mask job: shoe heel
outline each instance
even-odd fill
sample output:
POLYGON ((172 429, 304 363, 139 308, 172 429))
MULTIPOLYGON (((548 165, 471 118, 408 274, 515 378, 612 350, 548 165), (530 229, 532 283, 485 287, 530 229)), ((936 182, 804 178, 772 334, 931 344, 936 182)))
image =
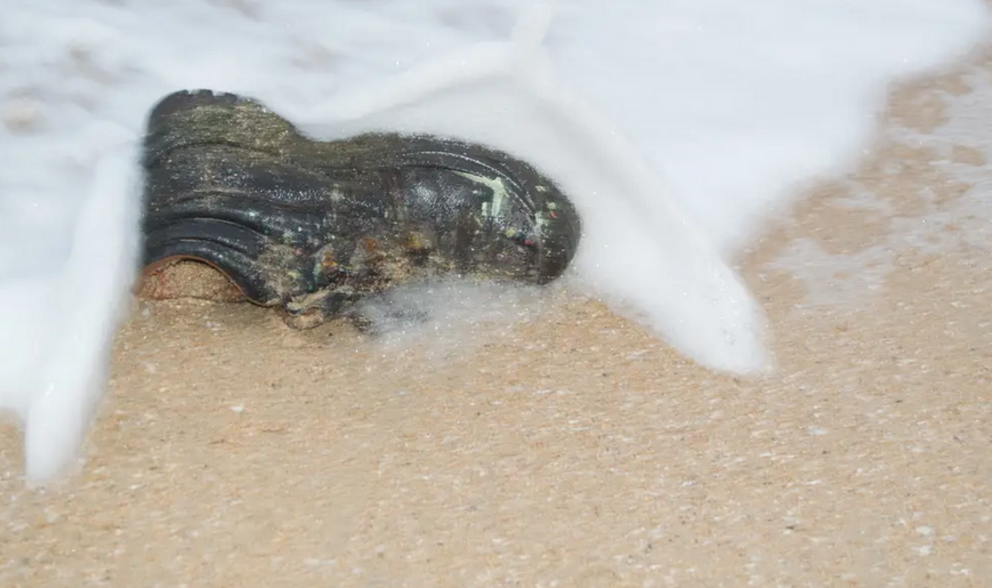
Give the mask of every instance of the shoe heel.
POLYGON ((148 117, 144 164, 146 168, 155 167, 172 152, 186 147, 208 145, 223 145, 281 156, 302 138, 293 125, 254 100, 233 94, 206 90, 184 91, 169 94, 153 107, 148 117))

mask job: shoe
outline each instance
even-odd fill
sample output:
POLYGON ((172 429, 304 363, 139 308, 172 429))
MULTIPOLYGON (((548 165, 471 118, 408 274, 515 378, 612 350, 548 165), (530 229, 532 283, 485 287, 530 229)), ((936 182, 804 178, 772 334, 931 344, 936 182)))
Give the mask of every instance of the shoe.
POLYGON ((337 141, 316 141, 303 136, 293 125, 254 99, 206 90, 176 92, 165 97, 150 111, 142 161, 146 177, 143 225, 146 276, 177 260, 190 259, 206 263, 223 273, 249 301, 262 306, 282 306, 291 316, 308 317, 295 326, 312 326, 341 315, 360 300, 410 280, 451 275, 545 285, 565 272, 580 240, 581 224, 575 208, 548 177, 509 155, 478 145, 423 135, 368 134, 337 141))

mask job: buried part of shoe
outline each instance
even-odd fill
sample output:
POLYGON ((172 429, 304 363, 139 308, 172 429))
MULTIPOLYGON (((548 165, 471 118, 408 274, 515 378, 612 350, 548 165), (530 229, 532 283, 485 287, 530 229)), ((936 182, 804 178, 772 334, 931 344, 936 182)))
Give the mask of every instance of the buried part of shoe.
POLYGON ((143 163, 146 173, 144 230, 146 274, 176 259, 202 260, 225 274, 252 303, 268 306, 281 305, 293 315, 315 317, 310 324, 342 314, 357 301, 410 279, 450 274, 537 284, 547 283, 562 274, 574 256, 580 237, 580 222, 575 209, 553 183, 524 162, 482 146, 428 136, 369 134, 338 141, 316 141, 305 137, 290 124, 255 100, 203 90, 170 94, 158 103, 149 116, 143 163))

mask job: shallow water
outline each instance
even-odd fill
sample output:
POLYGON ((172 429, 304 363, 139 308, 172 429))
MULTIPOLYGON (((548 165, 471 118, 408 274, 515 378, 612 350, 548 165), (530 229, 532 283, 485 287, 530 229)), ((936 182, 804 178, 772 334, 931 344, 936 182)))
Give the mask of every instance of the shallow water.
MULTIPOLYGON (((990 23, 985 5, 977 0, 765 1, 744 5, 717 0, 600 3, 583 0, 540 5, 519 1, 344 2, 179 0, 168 3, 110 3, 93 0, 8 0, 0 11, 0 316, 0 407, 12 410, 27 422, 28 474, 40 480, 68 464, 104 388, 107 349, 135 267, 136 188, 129 177, 147 109, 161 96, 178 88, 204 87, 254 95, 312 133, 328 138, 378 128, 436 132, 494 144, 528 159, 558 180, 578 205, 587 229, 571 280, 585 293, 603 297, 616 311, 634 317, 685 354, 713 369, 747 373, 767 368, 764 315, 732 266, 736 254, 759 234, 770 216, 786 209, 805 183, 850 169, 866 148, 891 81, 936 70, 975 46, 990 23)), ((784 264, 799 267, 819 253, 797 250, 784 264)), ((982 231, 989 209, 976 199, 972 219, 982 231)), ((979 133, 973 125, 947 126, 947 133, 979 133)), ((958 121, 982 105, 961 103, 958 121)))

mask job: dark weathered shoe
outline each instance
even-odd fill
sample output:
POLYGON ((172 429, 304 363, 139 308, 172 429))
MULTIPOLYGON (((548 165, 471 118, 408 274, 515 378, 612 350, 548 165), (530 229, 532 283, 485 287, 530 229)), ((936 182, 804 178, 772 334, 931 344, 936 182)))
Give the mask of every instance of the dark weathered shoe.
POLYGON ((354 302, 413 278, 452 274, 538 284, 552 281, 566 269, 578 246, 581 225, 574 207, 552 182, 523 161, 481 146, 427 136, 369 134, 338 141, 314 141, 300 134, 294 126, 253 99, 202 90, 174 93, 164 98, 150 113, 143 163, 146 173, 144 232, 146 273, 176 259, 195 259, 219 269, 254 303, 267 306, 281 305, 293 315, 311 317, 310 324, 345 313, 354 302))

